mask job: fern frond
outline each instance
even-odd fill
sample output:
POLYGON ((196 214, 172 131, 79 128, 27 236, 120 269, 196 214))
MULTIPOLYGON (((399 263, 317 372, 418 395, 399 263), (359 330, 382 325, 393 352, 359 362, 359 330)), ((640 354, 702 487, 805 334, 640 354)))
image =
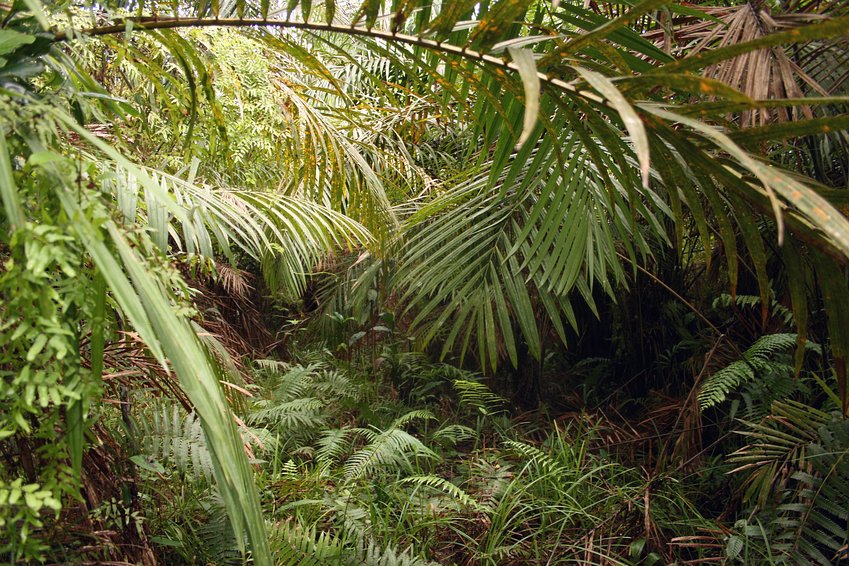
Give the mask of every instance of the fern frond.
POLYGON ((324 424, 325 418, 322 412, 325 403, 318 399, 307 397, 281 403, 275 403, 268 401, 261 401, 256 405, 265 407, 252 413, 248 418, 248 422, 252 424, 263 424, 287 431, 295 431, 307 429, 314 429, 324 424))
POLYGON ((402 479, 398 483, 402 485, 413 485, 419 487, 426 487, 440 491, 448 495, 457 501, 462 505, 478 510, 482 509, 481 505, 460 487, 441 477, 430 475, 417 475, 402 479))
POLYGON ((543 471, 544 473, 553 475, 557 477, 565 477, 570 474, 563 465, 550 455, 536 447, 526 443, 508 440, 504 442, 504 445, 523 457, 531 464, 543 471))
POLYGON ((305 529, 299 526, 285 523, 277 523, 269 532, 270 543, 276 564, 280 566, 320 566, 343 563, 341 561, 347 554, 344 544, 337 538, 326 532, 318 532, 314 529, 305 529))
POLYGON ((412 467, 410 460, 411 455, 419 458, 438 459, 438 455, 425 446, 422 442, 405 431, 397 428, 392 428, 375 436, 371 442, 351 456, 344 465, 345 477, 349 481, 373 474, 382 469, 390 468, 408 470, 412 467))
POLYGON ((141 443, 140 449, 146 455, 158 461, 165 466, 173 466, 182 474, 190 473, 193 479, 210 481, 213 476, 214 468, 200 421, 194 413, 186 414, 183 408, 175 403, 153 407, 148 414, 141 414, 136 421, 139 428, 141 443))
POLYGON ((397 418, 389 428, 399 428, 415 420, 422 420, 426 421, 431 420, 435 420, 436 418, 433 413, 427 410, 412 410, 397 418))
POLYGON ((503 398, 491 392, 489 388, 484 384, 479 382, 466 379, 457 379, 453 381, 454 387, 458 394, 461 404, 479 412, 485 415, 492 415, 504 411, 505 402, 503 398))
POLYGON ((414 556, 410 549, 403 551, 399 551, 390 546, 382 548, 373 541, 367 541, 363 540, 358 545, 355 551, 356 560, 356 564, 361 564, 367 566, 438 566, 437 564, 420 557, 414 556))
MULTIPOLYGON (((741 386, 760 378, 766 379, 770 377, 794 375, 794 366, 789 358, 784 362, 775 359, 795 347, 797 338, 796 334, 782 333, 762 336, 744 352, 742 359, 735 361, 706 378, 699 391, 698 398, 700 406, 703 410, 721 403, 727 400, 729 394, 739 390, 741 386)), ((811 348, 816 346, 809 344, 811 348)))
POLYGON ((338 400, 346 399, 356 401, 361 398, 361 391, 358 386, 341 372, 336 370, 325 370, 320 372, 313 379, 312 386, 315 393, 322 398, 338 400))
POLYGON ((455 424, 447 424, 442 426, 432 434, 431 439, 435 442, 442 445, 455 445, 460 442, 474 439, 477 434, 474 429, 463 425, 455 424))
POLYGON ((279 523, 270 529, 270 542, 277 566, 439 566, 434 563, 413 555, 411 550, 400 551, 391 546, 382 546, 368 536, 355 534, 353 543, 325 531, 318 531, 314 528, 306 528, 288 523, 279 523))
POLYGON ((322 364, 316 363, 305 366, 297 365, 287 367, 285 373, 277 374, 274 378, 276 382, 276 386, 274 389, 274 396, 277 401, 291 401, 300 398, 310 396, 311 387, 319 372, 323 368, 322 364))
POLYGON ((284 372, 292 366, 288 363, 283 361, 272 359, 257 359, 252 361, 258 370, 271 373, 284 372))
POLYGON ((343 457, 351 448, 351 441, 350 439, 352 431, 349 429, 342 428, 323 431, 321 437, 318 441, 318 446, 317 457, 320 464, 324 467, 330 467, 334 463, 340 461, 343 457))
MULTIPOLYGON (((729 308, 733 306, 751 309, 760 308, 762 301, 760 296, 754 295, 745 295, 739 294, 733 297, 729 294, 722 294, 714 300, 713 305, 714 308, 720 307, 729 308)), ((779 319, 788 327, 795 327, 793 311, 778 303, 774 298, 770 300, 769 309, 770 313, 775 317, 779 319)))

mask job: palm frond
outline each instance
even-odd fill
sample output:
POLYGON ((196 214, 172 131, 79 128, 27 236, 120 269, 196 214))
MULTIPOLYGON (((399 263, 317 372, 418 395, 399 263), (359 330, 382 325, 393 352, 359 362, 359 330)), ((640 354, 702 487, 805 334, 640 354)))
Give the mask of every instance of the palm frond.
POLYGON ((735 471, 748 473, 748 495, 775 514, 768 527, 769 544, 772 552, 792 562, 830 564, 842 558, 847 543, 849 514, 839 502, 844 501, 849 493, 849 477, 844 461, 849 453, 849 428, 845 420, 798 403, 773 403, 773 413, 760 423, 750 425, 746 434, 751 439, 749 444, 732 456, 732 461, 741 465, 735 471))

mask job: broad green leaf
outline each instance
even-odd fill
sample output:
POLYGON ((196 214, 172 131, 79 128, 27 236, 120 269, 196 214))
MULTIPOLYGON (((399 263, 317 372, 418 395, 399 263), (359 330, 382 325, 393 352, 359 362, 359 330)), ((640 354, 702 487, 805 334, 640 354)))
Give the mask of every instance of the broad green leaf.
POLYGON ((24 34, 13 30, 5 29, 0 29, 0 56, 4 56, 13 52, 21 46, 30 44, 35 41, 35 36, 24 34))
POLYGON ((849 287, 846 276, 845 269, 823 254, 814 253, 815 263, 821 286, 829 334, 830 345, 834 360, 842 411, 844 415, 849 414, 849 389, 847 379, 846 359, 849 354, 849 326, 846 322, 849 318, 849 287))
POLYGON ((796 375, 801 373, 804 360, 805 347, 807 339, 808 325, 807 276, 800 254, 802 249, 790 238, 781 251, 781 256, 784 263, 789 293, 796 326, 797 337, 795 354, 794 358, 796 375))
POLYGON ((231 411, 227 404, 209 357, 188 322, 175 314, 166 293, 142 263, 116 226, 109 222, 106 227, 149 317, 153 328, 185 393, 191 401, 202 423, 213 461, 215 476, 238 542, 246 530, 250 542, 254 562, 269 566, 272 562, 265 531, 265 526, 256 488, 241 439, 235 429, 231 411))
POLYGON ((82 469, 82 464, 84 445, 84 428, 83 400, 73 400, 68 405, 65 412, 66 424, 66 433, 71 463, 72 468, 76 477, 80 477, 82 469))
POLYGON ((137 466, 146 471, 157 474, 164 474, 167 470, 158 462, 151 462, 143 455, 135 455, 128 458, 137 466))

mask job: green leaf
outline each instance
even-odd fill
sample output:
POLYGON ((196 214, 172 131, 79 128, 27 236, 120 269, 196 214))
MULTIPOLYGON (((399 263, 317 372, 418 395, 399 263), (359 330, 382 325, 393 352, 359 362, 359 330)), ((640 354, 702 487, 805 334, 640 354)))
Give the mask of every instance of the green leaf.
POLYGON ((175 313, 165 292, 139 259, 114 223, 108 222, 106 227, 142 301, 158 340, 177 376, 183 389, 200 417, 212 457, 217 482, 236 535, 236 540, 241 542, 243 532, 247 530, 254 562, 269 566, 272 562, 265 531, 265 526, 257 491, 240 436, 236 432, 231 411, 227 404, 209 357, 188 322, 175 313))
POLYGON ((48 340, 48 336, 45 334, 39 334, 33 342, 26 355, 26 360, 30 362, 34 360, 41 352, 46 344, 48 340))
POLYGON ((161 463, 149 461, 144 455, 134 455, 129 458, 136 466, 149 472, 157 474, 164 474, 166 471, 164 467, 161 463))
POLYGON ((826 256, 815 252, 817 274, 820 280, 829 333, 830 345, 834 360, 842 411, 845 416, 849 413, 849 390, 846 369, 846 361, 849 354, 849 287, 844 269, 826 256))
POLYGON ((443 3, 443 6, 438 15, 429 25, 427 30, 433 32, 438 40, 444 40, 453 30, 455 25, 461 18, 468 17, 471 13, 474 7, 478 4, 478 0, 451 0, 453 1, 443 3))
POLYGON ((72 468, 75 474, 79 479, 82 469, 82 463, 84 443, 83 426, 83 400, 74 400, 69 403, 66 410, 66 421, 67 429, 66 431, 72 468))
POLYGON ((743 542, 741 538, 733 534, 728 540, 725 551, 726 557, 730 560, 734 561, 740 554, 743 549, 743 542))
POLYGON ((650 168, 650 148, 648 138, 642 120, 628 101, 609 79, 598 73, 579 67, 575 67, 579 74, 594 88, 607 98, 619 114, 631 138, 639 162, 643 186, 648 187, 650 168))
POLYGON ((629 94, 636 87, 641 87, 653 89, 659 87, 680 91, 689 94, 722 98, 733 102, 752 106, 757 104, 746 95, 722 82, 717 80, 698 76, 680 73, 653 73, 634 76, 627 76, 617 80, 615 84, 623 91, 629 94))
POLYGON ((536 126, 540 105, 541 85, 534 59, 533 52, 527 49, 509 47, 508 51, 517 67, 524 87, 524 99, 525 107, 522 133, 516 145, 520 147, 529 139, 536 126))
POLYGON ((771 124, 764 126, 746 129, 730 134, 731 139, 743 146, 751 146, 763 142, 783 140, 805 136, 818 135, 849 130, 849 114, 840 116, 833 116, 804 120, 796 120, 771 124))
POLYGON ((6 217, 9 223, 10 232, 22 227, 25 221, 19 200, 18 194, 11 163, 11 158, 7 144, 5 132, 0 132, 0 197, 2 200, 6 217))
POLYGON ((31 44, 36 40, 35 36, 24 34, 13 30, 5 29, 0 29, 0 56, 3 56, 13 52, 21 46, 31 44))
POLYGON ((474 29, 470 37, 472 46, 483 51, 503 40, 517 21, 523 19, 528 7, 532 4, 531 0, 499 0, 487 12, 483 14, 478 24, 474 29))
POLYGON ((603 39, 641 16, 668 4, 672 0, 646 0, 641 2, 625 13, 609 21, 590 32, 579 36, 575 39, 568 42, 558 50, 558 54, 563 55, 574 54, 579 50, 593 43, 603 39))
POLYGON ((797 377, 801 372, 804 361, 805 347, 807 339, 808 323, 808 311, 806 281, 807 274, 802 262, 800 247, 791 238, 781 250, 781 256, 784 263, 788 289, 797 330, 797 345, 795 355, 795 370, 797 377))

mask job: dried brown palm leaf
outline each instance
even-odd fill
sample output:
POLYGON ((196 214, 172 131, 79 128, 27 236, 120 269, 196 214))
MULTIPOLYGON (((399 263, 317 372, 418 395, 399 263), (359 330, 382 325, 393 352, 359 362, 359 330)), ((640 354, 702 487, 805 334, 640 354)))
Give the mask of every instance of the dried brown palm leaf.
POLYGON ((234 297, 242 299, 247 297, 253 289, 250 283, 251 274, 243 270, 238 269, 226 264, 220 263, 216 265, 217 275, 217 283, 222 287, 225 292, 234 297))
MULTIPOLYGON (((703 71, 703 76, 720 81, 739 90, 755 100, 772 100, 784 98, 799 98, 811 93, 826 96, 841 93, 849 77, 846 64, 849 60, 849 42, 842 39, 828 42, 813 42, 795 46, 791 51, 775 47, 752 51, 707 67, 703 71)), ((771 34, 817 24, 844 10, 840 2, 804 2, 800 0, 773 11, 763 2, 749 2, 729 7, 699 7, 705 18, 688 16, 674 20, 672 25, 647 31, 643 36, 660 46, 669 49, 678 56, 691 57, 706 51, 726 48, 758 40, 771 34)), ((809 107, 802 106, 791 109, 780 108, 747 110, 739 116, 740 125, 744 127, 761 126, 774 121, 784 121, 814 117, 809 107)))

